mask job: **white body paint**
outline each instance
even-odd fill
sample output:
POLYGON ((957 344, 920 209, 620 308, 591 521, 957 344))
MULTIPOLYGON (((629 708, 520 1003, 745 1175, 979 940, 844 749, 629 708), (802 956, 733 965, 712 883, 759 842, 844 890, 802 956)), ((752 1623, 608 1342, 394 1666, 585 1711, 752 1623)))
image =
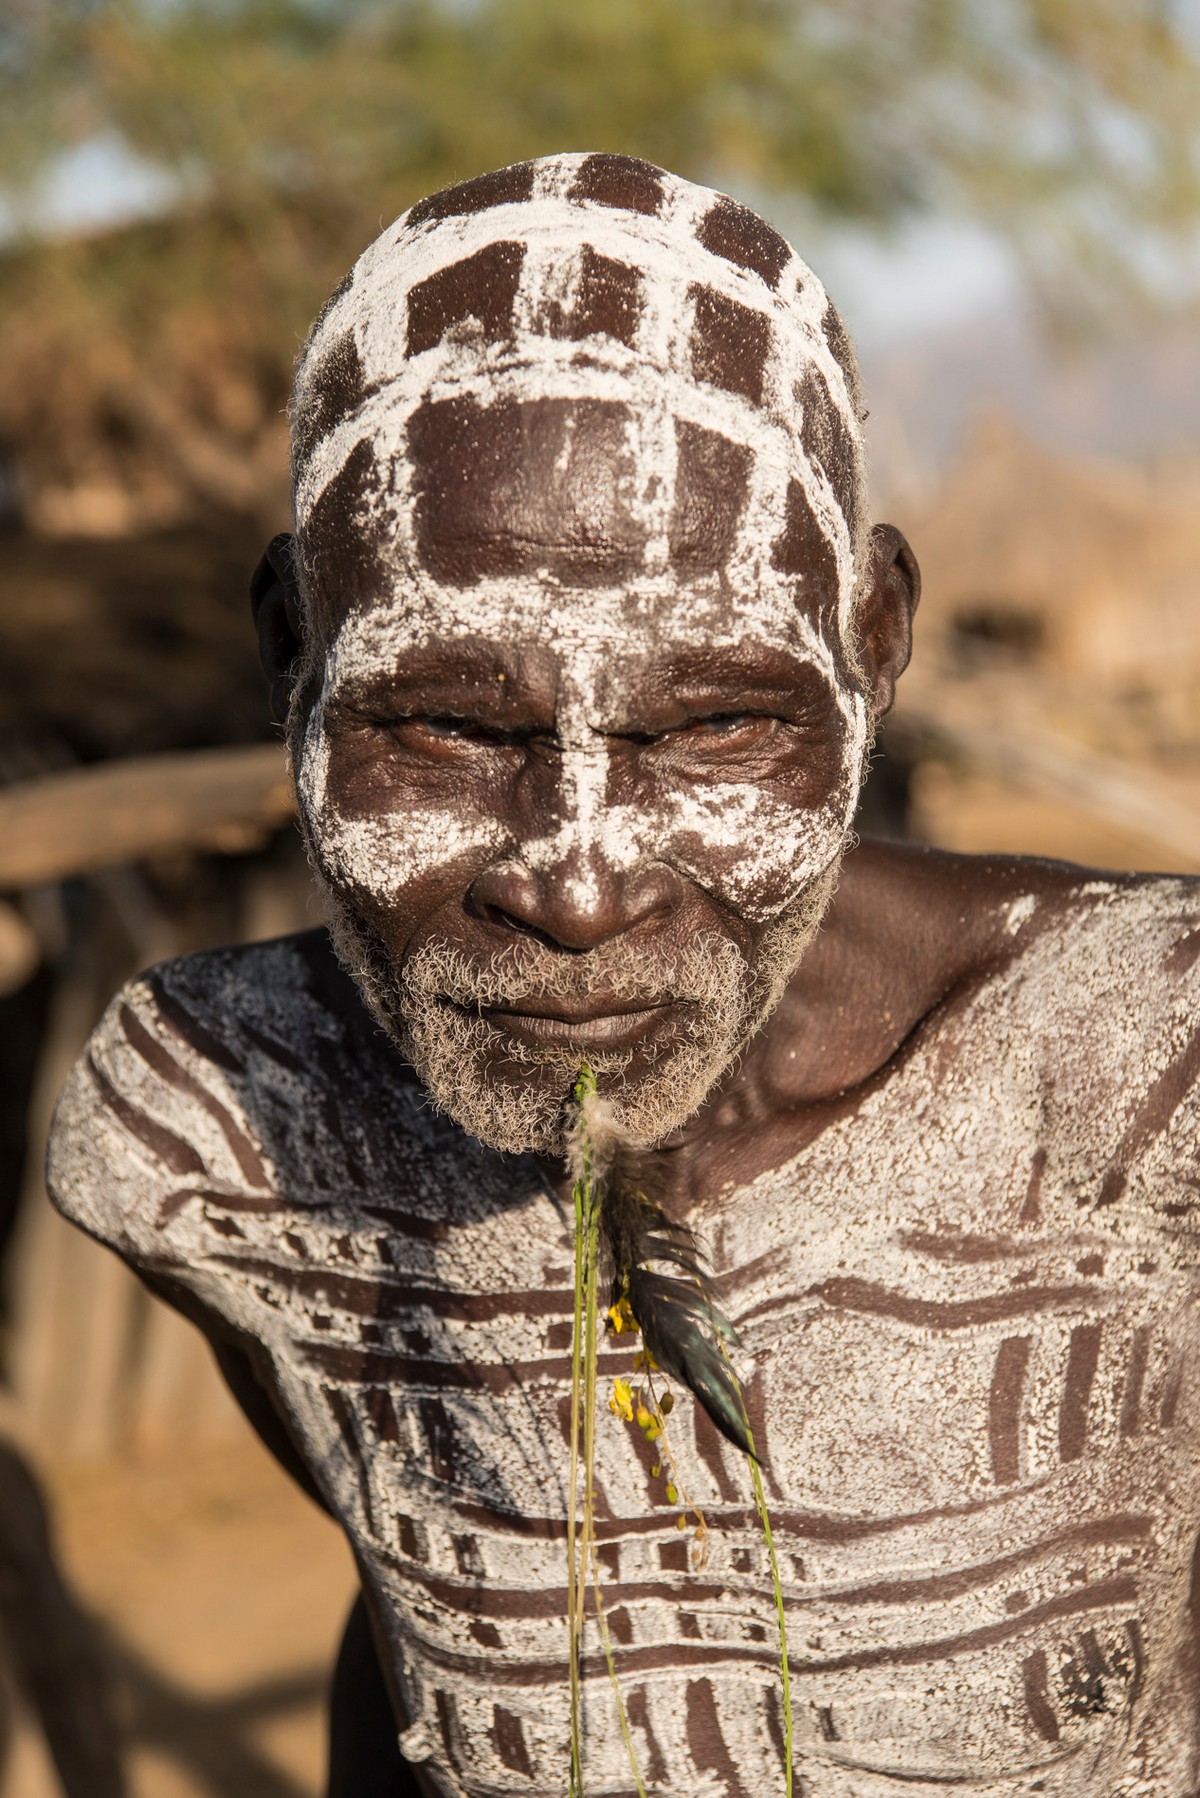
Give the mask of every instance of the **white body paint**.
MULTIPOLYGON (((1007 877, 994 899, 997 954, 973 987, 937 1009, 867 1092, 833 1110, 805 1147, 692 1215, 711 1247, 722 1298, 754 1363, 792 1654, 799 1790, 827 1798, 1193 1798, 1200 1775, 1200 1698, 1188 1591, 1200 1512, 1199 900, 1195 881, 1089 882, 1052 919, 1007 877)), ((357 1553, 406 1710, 405 1741, 440 1798, 562 1798, 567 1740, 563 1404, 570 1382, 571 1233, 526 1160, 500 1159, 430 1113, 381 1038, 323 1002, 300 944, 289 941, 187 959, 133 984, 114 1005, 63 1096, 51 1146, 50 1183, 60 1208, 143 1270, 184 1290, 210 1324, 257 1341, 282 1415, 357 1553)), ((697 1432, 693 1406, 678 1403, 669 1427, 684 1486, 707 1511, 709 1568, 686 1572, 674 1512, 639 1458, 638 1435, 602 1410, 596 1466, 605 1592, 638 1752, 653 1798, 772 1798, 781 1791, 772 1591, 740 1459, 697 1432)), ((594 1635, 584 1708, 589 1793, 601 1798, 631 1785, 594 1635)), ((629 1371, 630 1350, 605 1346, 601 1380, 629 1371)))
MULTIPOLYGON (((755 1365, 748 1396, 768 1480, 793 1663, 798 1793, 823 1798, 1193 1798, 1200 1778, 1200 1729, 1191 1567, 1200 1509, 1199 907, 1195 882, 1086 883, 1045 914, 1008 879, 994 905, 995 953, 935 1007, 872 1081, 815 1112, 803 1148, 697 1207, 726 1309, 755 1365)), ((834 859, 847 830, 867 733, 863 700, 836 677, 853 618, 855 545, 827 481, 805 454, 791 402, 805 369, 818 366, 853 432, 853 407, 822 330, 824 293, 795 257, 774 292, 694 241, 710 195, 673 179, 654 219, 566 199, 577 157, 539 164, 534 200, 424 227, 403 221, 366 254, 308 350, 300 395, 325 335, 354 331, 370 395, 297 469, 297 526, 364 438, 389 476, 377 504, 393 554, 393 582, 369 620, 349 618, 331 647, 298 776, 309 832, 343 880, 380 895, 463 850, 544 865, 668 859, 745 910, 765 872, 800 895, 834 859), (424 396, 612 397, 630 404, 646 563, 621 592, 566 595, 545 578, 439 586, 414 554, 406 421, 424 396), (346 684, 388 672, 417 644, 466 634, 553 647, 561 674, 562 806, 527 842, 509 842, 486 817, 343 818, 331 803, 324 709, 346 684), (643 597, 646 632, 712 645, 752 638, 806 655, 835 689, 845 725, 842 784, 826 809, 794 811, 734 787, 669 792, 627 815, 609 803, 603 674, 630 633, 629 596, 643 597), (755 451, 721 615, 675 587, 667 562, 676 419, 704 424, 755 451), (511 340, 482 347, 470 326, 406 361, 407 294, 425 274, 504 236, 529 245, 511 340), (769 316, 776 338, 762 409, 697 383, 686 363, 693 278, 769 316), (648 272, 636 343, 552 344, 534 329, 546 299, 570 294, 583 241, 648 272), (799 480, 838 567, 837 646, 797 620, 793 584, 770 565, 788 478, 799 480)), ((59 1207, 222 1331, 254 1342, 281 1415, 355 1550, 405 1713, 404 1742, 441 1798, 561 1798, 567 1754, 564 1405, 570 1382, 571 1232, 527 1159, 501 1158, 434 1114, 384 1038, 332 989, 301 939, 188 959, 132 984, 114 1004, 63 1095, 51 1146, 50 1184, 59 1207)), ((618 1665, 641 1762, 658 1798, 763 1798, 782 1789, 772 1589, 741 1463, 680 1403, 669 1424, 682 1485, 709 1515, 710 1566, 696 1577, 634 1433, 604 1417, 597 1453, 598 1531, 618 1665)), ((589 1793, 627 1793, 630 1777, 591 1632, 584 1712, 589 1793)), ((604 1350, 603 1373, 629 1372, 629 1352, 604 1350)))
POLYGON ((728 781, 665 788, 644 808, 610 801, 607 738, 605 710, 600 687, 613 703, 613 645, 647 656, 663 641, 679 648, 732 646, 774 624, 762 642, 795 652, 798 631, 793 608, 774 619, 744 616, 740 605, 723 633, 714 631, 690 595, 660 606, 653 628, 631 629, 620 610, 624 596, 616 591, 567 596, 527 582, 509 584, 508 613, 482 605, 478 589, 443 591, 436 629, 414 619, 402 601, 344 622, 327 657, 321 693, 310 715, 297 768, 297 788, 309 838, 327 875, 383 900, 401 886, 471 851, 486 850, 536 869, 569 868, 581 903, 591 898, 599 867, 627 870, 649 860, 666 862, 757 923, 789 910, 842 853, 856 806, 867 739, 867 715, 862 695, 837 683, 830 652, 803 619, 806 657, 833 690, 845 724, 841 787, 831 804, 816 811, 728 781), (559 820, 551 830, 520 843, 509 841, 492 815, 406 814, 393 826, 385 815, 347 819, 328 800, 328 704, 372 681, 391 676, 413 649, 483 636, 502 646, 529 644, 558 652, 562 674, 558 726, 562 753, 559 820), (713 854, 736 858, 717 879, 710 868, 713 854), (767 886, 775 896, 769 910, 756 907, 754 896, 767 886))
MULTIPOLYGON (((769 566, 769 549, 782 521, 782 496, 788 475, 799 480, 838 561, 840 630, 847 635, 852 625, 857 547, 830 483, 804 452, 796 390, 810 366, 819 369, 852 437, 861 443, 859 420, 843 373, 822 332, 828 297, 819 280, 795 252, 773 291, 759 276, 702 247, 694 234, 718 194, 665 174, 666 202, 655 217, 565 198, 584 156, 566 155, 540 162, 534 198, 472 214, 409 225, 405 214, 360 257, 351 280, 307 345, 296 378, 295 406, 302 408, 325 346, 346 331, 353 332, 371 397, 319 442, 295 475, 295 522, 301 537, 313 506, 364 437, 394 479, 384 509, 397 554, 397 581, 418 611, 430 580, 412 546, 406 429, 411 414, 426 399, 473 397, 486 406, 506 398, 604 399, 630 404, 640 491, 632 507, 650 533, 647 574, 668 571, 667 526, 674 503, 675 420, 693 422, 756 449, 755 481, 727 573, 750 605, 768 611, 793 586, 769 566), (527 245, 511 339, 483 346, 467 322, 452 337, 410 358, 404 354, 411 289, 447 266, 502 240, 527 245), (690 366, 692 306, 687 290, 697 281, 766 316, 774 332, 763 405, 696 381, 690 366), (549 337, 536 324, 548 300, 569 294, 584 244, 643 273, 645 301, 634 348, 599 334, 581 344, 549 337)), ((484 630, 490 608, 481 594, 484 630)))

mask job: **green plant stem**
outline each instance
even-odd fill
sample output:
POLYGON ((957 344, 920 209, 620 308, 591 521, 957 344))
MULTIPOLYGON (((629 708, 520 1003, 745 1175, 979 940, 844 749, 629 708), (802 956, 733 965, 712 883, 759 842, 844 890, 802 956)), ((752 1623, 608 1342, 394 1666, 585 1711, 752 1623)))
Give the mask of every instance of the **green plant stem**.
POLYGON ((570 1750, 569 1790, 572 1798, 584 1798, 583 1770, 581 1665, 585 1595, 593 1512, 594 1408, 596 1312, 596 1249, 599 1226, 599 1205, 593 1182, 593 1158, 584 1115, 585 1101, 596 1093, 595 1077, 585 1062, 575 1083, 574 1098, 579 1111, 582 1163, 573 1190, 575 1224, 574 1290, 568 1519, 570 1750), (583 1440, 584 1515, 581 1533, 578 1503, 582 1427, 583 1440))
POLYGON ((582 1620, 586 1577, 594 1540, 594 1478, 598 1329, 597 1272, 600 1204, 589 1179, 589 1201, 585 1211, 585 1235, 583 1445, 583 1521, 580 1554, 580 1615, 582 1620))
POLYGON ((582 1178, 574 1185, 575 1237, 574 1293, 568 1510, 568 1600, 570 1728, 570 1764, 569 1787, 571 1798, 583 1798, 581 1723, 580 1656, 582 1636, 578 1544, 578 1489, 582 1387, 581 1368, 585 1303, 585 1184, 582 1178))
POLYGON ((602 1192, 596 1177, 585 1107, 597 1089, 590 1069, 584 1063, 575 1086, 575 1101, 579 1108, 581 1167, 574 1189, 575 1225, 575 1289, 572 1367, 571 1444, 571 1487, 568 1524, 570 1593, 569 1610, 571 1644, 571 1798, 583 1798, 581 1661, 587 1575, 591 1575, 597 1623, 616 1706, 619 1724, 639 1798, 646 1798, 619 1680, 603 1601, 595 1534, 594 1499, 595 1435, 599 1329, 598 1272, 602 1192), (583 1514, 580 1528, 577 1494, 581 1458, 583 1477, 583 1514))
POLYGON ((758 1514, 768 1555, 776 1608, 780 1648, 780 1663, 784 1733, 786 1798, 792 1798, 793 1784, 793 1720, 785 1612, 776 1550, 758 1461, 753 1452, 753 1437, 747 1424, 752 1453, 747 1456, 758 1514))

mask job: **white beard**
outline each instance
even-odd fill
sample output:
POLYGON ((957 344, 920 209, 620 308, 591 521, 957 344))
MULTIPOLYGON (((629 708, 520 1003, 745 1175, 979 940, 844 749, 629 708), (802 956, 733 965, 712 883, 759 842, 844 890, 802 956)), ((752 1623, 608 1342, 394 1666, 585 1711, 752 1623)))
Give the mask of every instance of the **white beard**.
POLYGON ((426 942, 409 955, 397 974, 376 934, 321 880, 333 945, 376 1019, 409 1057, 434 1103, 474 1136, 500 1151, 564 1153, 569 1123, 568 1100, 583 1055, 571 1048, 525 1044, 480 1016, 482 1008, 517 1008, 532 999, 577 999, 596 991, 649 1006, 680 999, 678 1032, 647 1074, 628 1079, 631 1051, 587 1051, 613 1126, 630 1146, 649 1147, 690 1118, 773 1010, 819 927, 836 888, 841 855, 807 889, 798 905, 769 928, 753 967, 731 940, 715 933, 695 938, 675 959, 622 942, 567 957, 528 939, 479 966, 445 941, 426 942), (502 1074, 494 1064, 500 1057, 508 1066, 502 1074))

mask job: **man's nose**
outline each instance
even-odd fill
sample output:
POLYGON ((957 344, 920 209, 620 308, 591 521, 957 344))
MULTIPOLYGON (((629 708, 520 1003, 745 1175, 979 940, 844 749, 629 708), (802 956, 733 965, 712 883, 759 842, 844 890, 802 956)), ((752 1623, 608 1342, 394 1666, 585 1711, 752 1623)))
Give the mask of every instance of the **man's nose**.
POLYGON ((480 874, 470 889, 469 904, 492 924, 548 941, 556 947, 577 952, 591 950, 642 925, 666 920, 679 906, 683 892, 678 877, 662 863, 644 863, 631 869, 616 868, 594 849, 537 869, 516 861, 498 864, 480 874))

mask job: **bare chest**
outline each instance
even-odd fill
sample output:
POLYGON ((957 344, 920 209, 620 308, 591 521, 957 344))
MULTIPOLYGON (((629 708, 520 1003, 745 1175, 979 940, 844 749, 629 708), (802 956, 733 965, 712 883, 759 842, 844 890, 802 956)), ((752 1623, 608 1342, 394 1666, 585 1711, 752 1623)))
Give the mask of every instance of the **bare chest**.
MULTIPOLYGON (((721 1197, 696 1218, 755 1371, 748 1390, 783 1565, 800 1743, 817 1795, 890 1791, 895 1777, 932 1783, 986 1767, 1010 1789, 1086 1794, 1123 1775, 1131 1730, 1142 1728, 1162 1776, 1128 1791, 1175 1794, 1170 1766, 1188 1751, 1194 1721, 1175 1690, 1200 1492, 1195 1449, 1196 1269, 1170 1142, 1146 1136, 1133 1156, 1127 1114, 1084 1129, 1024 1052, 979 1077, 934 1078, 911 1066, 783 1167, 721 1197)), ((310 1157, 287 1228, 263 1219, 254 1253, 221 1245, 227 1276, 263 1314, 281 1394, 372 1579, 415 1719, 412 1741, 457 1792, 533 1777, 554 1791, 565 1740, 565 1544, 571 1245, 565 1223, 525 1165, 427 1163, 418 1194, 397 1168, 328 1150, 314 1187, 310 1157)), ((651 1765, 686 1768, 690 1791, 769 1790, 777 1777, 778 1723, 771 1595, 744 1465, 683 1402, 670 1425, 680 1485, 710 1527, 707 1567, 690 1570, 678 1517, 639 1437, 602 1408, 609 1379, 631 1371, 629 1350, 603 1349, 598 1474, 602 1563, 619 1662, 651 1765)), ((620 1791, 624 1768, 594 1642, 595 1789, 620 1791)))

